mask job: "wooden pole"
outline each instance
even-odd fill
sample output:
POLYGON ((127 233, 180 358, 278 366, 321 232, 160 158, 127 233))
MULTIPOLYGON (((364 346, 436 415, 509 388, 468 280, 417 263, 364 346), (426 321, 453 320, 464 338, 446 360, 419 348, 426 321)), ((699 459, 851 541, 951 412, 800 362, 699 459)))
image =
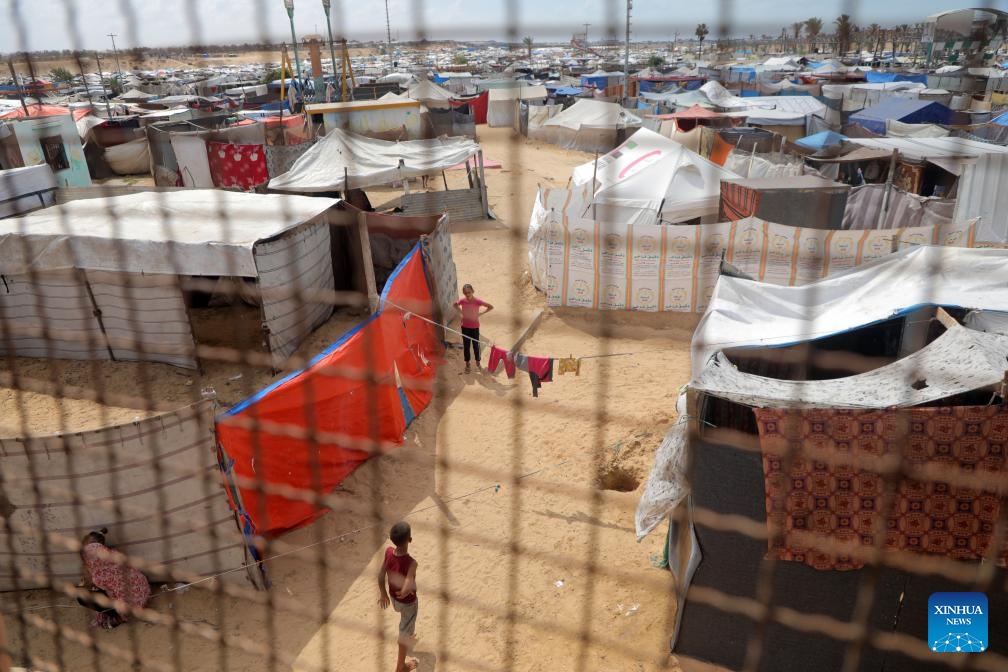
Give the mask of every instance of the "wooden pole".
POLYGON ((876 224, 876 229, 881 229, 888 211, 891 191, 893 183, 898 154, 898 150, 894 149, 891 157, 888 175, 878 218, 876 224))
POLYGON ((477 154, 478 167, 479 173, 479 181, 481 202, 484 217, 488 219, 490 218, 487 189, 485 179, 484 160, 482 150, 480 149, 477 154))
POLYGON ((17 94, 25 113, 26 117, 30 115, 25 101, 22 88, 18 81, 14 68, 12 59, 8 59, 8 64, 12 79, 17 89, 17 94))

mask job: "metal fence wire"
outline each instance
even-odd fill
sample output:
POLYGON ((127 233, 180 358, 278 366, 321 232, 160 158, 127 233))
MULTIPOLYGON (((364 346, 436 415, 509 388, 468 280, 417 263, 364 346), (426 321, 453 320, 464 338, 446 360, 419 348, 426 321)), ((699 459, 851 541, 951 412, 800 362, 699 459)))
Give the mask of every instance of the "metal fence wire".
MULTIPOLYGON (((640 69, 721 54, 833 53, 837 39, 833 13, 867 24, 863 3, 822 4, 821 39, 797 15, 780 29, 725 0, 701 40, 699 23, 635 3, 611 1, 575 11, 571 3, 328 2, 170 3, 6 0, 3 50, 14 89, 58 106, 57 95, 75 89, 73 115, 42 116, 31 100, 0 108, 0 217, 9 203, 33 211, 0 220, 0 635, 0 670, 391 670, 403 651, 417 670, 1008 670, 1006 552, 1008 411, 1004 407, 1008 337, 996 331, 1000 312, 1008 310, 1002 249, 974 243, 975 221, 958 244, 912 245, 911 230, 896 222, 876 260, 868 252, 875 232, 852 231, 859 266, 796 283, 804 258, 786 256, 790 281, 763 284, 731 275, 774 267, 773 223, 759 222, 767 243, 752 265, 742 252, 743 226, 635 220, 576 229, 574 168, 597 175, 626 130, 594 152, 534 136, 534 113, 514 103, 515 125, 479 123, 477 111, 429 105, 391 132, 371 132, 379 141, 427 139, 417 155, 345 139, 346 170, 309 173, 310 187, 266 190, 264 182, 331 146, 336 109, 400 90, 379 79, 384 68, 462 76, 463 71, 595 63, 640 69), (949 627, 963 652, 928 636, 934 593, 984 594, 989 642, 949 627), (640 263, 664 281, 686 268, 694 303, 665 310, 605 310, 648 299, 639 285, 606 285, 640 263), (409 626, 410 590, 382 609, 383 576, 407 552, 415 561, 416 620, 409 626), (493 310, 481 316, 473 369, 455 304, 465 283, 493 310), (127 115, 100 100, 106 87, 179 97, 160 105, 133 98, 127 115), (539 278, 530 218, 546 226, 550 267, 564 276, 539 278), (238 121, 237 99, 256 114, 286 74, 283 94, 295 107, 238 121), (359 101, 340 103, 343 56, 377 81, 353 81, 359 101), (432 141, 432 118, 476 134, 432 141), (594 278, 595 301, 576 308, 579 272, 594 278), (24 188, 39 162, 62 177, 24 188), (113 175, 136 149, 144 175, 113 175), (405 521, 410 531, 393 552, 394 525, 405 521), (382 29, 354 41, 357 20, 382 29), (38 88, 40 79, 64 80, 60 93, 38 88), (709 251, 706 226, 726 226, 709 251), (330 80, 299 75, 315 62, 330 80), (38 161, 17 153, 35 142, 38 161)), ((920 17, 899 28, 853 26, 849 39, 870 53, 903 42, 921 65, 920 17)), ((810 222, 787 245, 831 239, 810 222)), ((774 134, 770 154, 803 156, 774 134)), ((410 103, 395 97, 367 123, 410 103)), ((896 170, 884 150, 880 185, 896 170)), ((606 83, 622 97, 627 78, 606 83)))

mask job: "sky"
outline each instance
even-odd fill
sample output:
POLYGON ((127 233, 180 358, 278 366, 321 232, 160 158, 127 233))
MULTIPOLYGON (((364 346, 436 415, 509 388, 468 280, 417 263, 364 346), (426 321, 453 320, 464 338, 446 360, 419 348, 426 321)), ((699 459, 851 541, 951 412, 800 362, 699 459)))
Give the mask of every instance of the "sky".
MULTIPOLYGON (((0 53, 54 49, 110 50, 113 32, 117 48, 177 46, 289 40, 291 31, 282 0, 0 0, 0 53)), ((626 0, 387 0, 393 40, 437 39, 518 41, 529 35, 535 42, 568 41, 573 33, 584 34, 586 22, 590 41, 625 34, 626 0)), ((848 12, 858 26, 878 23, 884 26, 920 22, 929 14, 959 7, 944 0, 891 0, 887 2, 805 0, 799 3, 782 0, 694 0, 685 3, 672 0, 633 0, 631 27, 633 40, 672 40, 677 30, 681 39, 692 37, 698 23, 707 23, 711 38, 718 37, 721 16, 731 16, 730 35, 779 34, 782 27, 814 16, 823 19, 824 32, 830 32, 834 18, 848 12)), ((332 0, 333 36, 362 41, 385 39, 385 0, 332 0)), ((294 23, 298 36, 326 32, 322 0, 295 0, 294 23)), ((1007 9, 1008 0, 972 4, 1007 9)))

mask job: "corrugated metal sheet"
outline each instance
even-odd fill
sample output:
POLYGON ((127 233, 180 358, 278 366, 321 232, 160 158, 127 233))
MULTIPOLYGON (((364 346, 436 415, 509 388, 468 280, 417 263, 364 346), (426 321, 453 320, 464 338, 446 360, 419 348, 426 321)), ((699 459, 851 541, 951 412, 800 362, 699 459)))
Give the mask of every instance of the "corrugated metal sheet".
POLYGON ((416 192, 404 195, 401 200, 404 215, 438 214, 446 211, 452 221, 468 221, 484 219, 479 187, 471 189, 429 192, 416 192))
MULTIPOLYGON (((109 544, 125 553, 168 567, 166 572, 144 571, 154 581, 217 573, 245 564, 245 544, 225 494, 217 461, 212 400, 204 400, 180 410, 127 424, 72 435, 0 440, 2 505, 10 526, 0 530, 0 591, 40 587, 62 582, 77 583, 82 565, 78 553, 65 543, 78 540, 89 531, 107 526, 109 544)), ((232 572, 221 578, 241 581, 245 572, 232 572)))
POLYGON ((333 291, 334 281, 329 225, 325 220, 297 228, 271 240, 257 243, 253 251, 263 297, 262 301, 264 320, 268 333, 270 351, 277 357, 285 358, 294 352, 306 336, 328 319, 333 309, 332 302, 314 295, 320 291, 333 291))

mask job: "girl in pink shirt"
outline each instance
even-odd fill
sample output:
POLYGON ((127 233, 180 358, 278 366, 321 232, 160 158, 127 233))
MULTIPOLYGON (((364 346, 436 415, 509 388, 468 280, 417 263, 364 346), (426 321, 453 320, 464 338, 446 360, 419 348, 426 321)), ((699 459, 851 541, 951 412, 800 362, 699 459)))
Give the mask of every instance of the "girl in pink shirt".
POLYGON ((480 364, 481 356, 480 348, 479 317, 493 309, 492 305, 474 296, 474 290, 471 284, 465 284, 462 289, 464 297, 454 303, 461 315, 461 331, 463 335, 463 350, 466 373, 470 372, 470 345, 474 352, 477 369, 481 368, 480 364), (481 307, 486 309, 481 312, 481 307))

